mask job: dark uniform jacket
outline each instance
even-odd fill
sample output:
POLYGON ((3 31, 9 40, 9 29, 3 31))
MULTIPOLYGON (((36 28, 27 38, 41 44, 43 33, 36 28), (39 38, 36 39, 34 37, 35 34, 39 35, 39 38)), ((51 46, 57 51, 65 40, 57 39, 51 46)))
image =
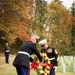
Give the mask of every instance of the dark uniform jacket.
POLYGON ((50 60, 51 64, 53 64, 53 66, 58 66, 58 60, 57 62, 58 57, 58 53, 56 52, 55 48, 51 47, 49 47, 45 50, 46 49, 43 49, 40 51, 46 53, 48 57, 50 60), (54 59, 53 60, 53 58, 54 58, 54 59))
MULTIPOLYGON (((34 52, 42 63, 42 57, 41 57, 39 52, 36 47, 36 44, 35 44, 30 41, 27 42, 22 44, 22 47, 21 45, 20 51, 28 53, 30 55, 32 55, 34 52)), ((28 55, 20 53, 19 52, 14 60, 13 64, 14 66, 17 65, 21 65, 25 66, 29 68, 30 67, 29 62, 30 60, 32 62, 33 61, 32 57, 29 57, 28 55)))
POLYGON ((4 52, 7 53, 11 52, 10 51, 9 47, 7 46, 4 47, 4 52))

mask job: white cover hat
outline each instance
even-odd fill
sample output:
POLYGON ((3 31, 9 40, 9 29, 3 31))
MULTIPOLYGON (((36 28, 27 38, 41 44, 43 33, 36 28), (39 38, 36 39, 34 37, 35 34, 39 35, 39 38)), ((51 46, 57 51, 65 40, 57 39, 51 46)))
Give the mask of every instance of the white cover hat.
POLYGON ((47 39, 43 39, 45 40, 42 40, 38 43, 42 45, 40 46, 44 46, 47 42, 47 39))
POLYGON ((38 36, 39 35, 33 34, 31 36, 37 39, 41 38, 38 36))

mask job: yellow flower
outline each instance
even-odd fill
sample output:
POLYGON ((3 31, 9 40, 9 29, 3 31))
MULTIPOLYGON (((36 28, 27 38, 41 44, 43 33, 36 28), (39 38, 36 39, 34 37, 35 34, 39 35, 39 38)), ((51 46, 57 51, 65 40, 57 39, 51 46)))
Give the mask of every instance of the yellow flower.
MULTIPOLYGON (((38 75, 39 75, 39 73, 42 75, 48 75, 50 72, 50 67, 48 66, 45 67, 43 71, 42 65, 41 67, 40 65, 36 68, 39 70, 36 70, 38 75)), ((50 61, 46 54, 47 53, 40 53, 43 58, 44 59, 46 64, 50 64, 50 61)), ((35 56, 34 58, 36 58, 34 60, 38 63, 40 63, 39 59, 35 56)))
POLYGON ((44 70, 48 75, 50 72, 50 70, 44 70))
POLYGON ((44 74, 44 71, 42 70, 39 71, 41 72, 39 73, 44 74))

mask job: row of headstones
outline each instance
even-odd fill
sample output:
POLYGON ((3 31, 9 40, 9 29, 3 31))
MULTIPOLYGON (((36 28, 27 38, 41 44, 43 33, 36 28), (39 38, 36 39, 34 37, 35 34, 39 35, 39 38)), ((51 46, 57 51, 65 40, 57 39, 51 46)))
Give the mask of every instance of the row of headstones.
POLYGON ((65 63, 66 63, 67 62, 70 67, 71 63, 72 63, 73 67, 73 71, 75 72, 75 64, 74 65, 73 63, 75 63, 75 58, 75 57, 71 56, 65 56, 61 57, 63 56, 60 57, 62 68, 62 72, 65 73, 66 73, 66 64, 63 63, 65 62, 63 61, 67 61, 65 63))
MULTIPOLYGON (((64 64, 62 64, 62 72, 65 73, 66 73, 66 65, 64 64)), ((75 73, 75 63, 73 66, 73 70, 75 73)))
POLYGON ((61 57, 63 56, 60 57, 61 63, 62 64, 64 64, 64 62, 68 64, 69 65, 71 65, 72 62, 72 65, 75 61, 75 57, 71 56, 67 56, 61 57))

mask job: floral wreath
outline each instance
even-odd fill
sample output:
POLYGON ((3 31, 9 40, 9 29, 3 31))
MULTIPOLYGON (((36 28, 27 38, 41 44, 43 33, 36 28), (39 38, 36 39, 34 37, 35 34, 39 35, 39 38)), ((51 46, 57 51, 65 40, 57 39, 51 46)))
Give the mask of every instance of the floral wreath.
MULTIPOLYGON (((36 69, 37 75, 46 75, 50 74, 50 67, 49 66, 45 66, 45 67, 39 65, 36 69)), ((49 64, 50 64, 50 61, 46 54, 47 53, 40 53, 43 59, 44 59, 44 63, 49 64)), ((38 63, 40 63, 39 59, 37 58, 39 57, 34 56, 34 60, 38 63)))

